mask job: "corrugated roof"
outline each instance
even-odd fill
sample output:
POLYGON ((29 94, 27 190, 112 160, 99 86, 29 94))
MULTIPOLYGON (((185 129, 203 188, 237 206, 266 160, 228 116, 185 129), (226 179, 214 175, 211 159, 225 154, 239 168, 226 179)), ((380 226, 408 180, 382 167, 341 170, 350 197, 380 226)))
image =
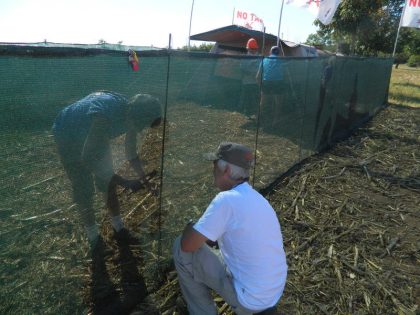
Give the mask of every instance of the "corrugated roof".
MULTIPOLYGON (((272 46, 277 44, 277 36, 268 33, 264 33, 260 31, 248 29, 248 28, 236 25, 231 25, 212 30, 207 32, 197 34, 190 36, 190 40, 195 40, 216 42, 236 47, 245 47, 247 42, 251 37, 257 40, 257 41, 261 47, 263 40, 264 36, 265 46, 272 46)), ((288 41, 282 40, 281 41, 282 44, 292 48, 301 45, 296 43, 288 41)))
POLYGON ((248 29, 244 27, 235 25, 228 26, 216 29, 206 32, 198 34, 193 35, 189 38, 192 40, 208 41, 217 42, 225 44, 229 44, 233 46, 241 47, 245 47, 247 42, 250 37, 255 38, 261 46, 264 36, 266 44, 272 44, 277 42, 277 36, 270 34, 265 34, 262 32, 248 29))

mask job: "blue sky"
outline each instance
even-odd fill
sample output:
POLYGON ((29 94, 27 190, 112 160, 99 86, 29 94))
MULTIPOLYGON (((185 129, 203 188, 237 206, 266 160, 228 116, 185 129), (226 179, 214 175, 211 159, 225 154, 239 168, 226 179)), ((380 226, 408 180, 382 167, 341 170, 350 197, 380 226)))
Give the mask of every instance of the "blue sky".
MULTIPOLYGON (((69 43, 85 43, 96 44, 101 38, 109 43, 116 43, 122 40, 125 45, 167 47, 169 33, 172 33, 172 47, 176 48, 187 45, 192 0, 84 0, 0 0, 0 42, 38 42, 46 40, 50 42, 69 43)), ((277 36, 281 0, 194 0, 194 5, 191 34, 196 34, 232 24, 234 8, 253 13, 263 20, 267 32, 277 36)), ((284 6, 280 31, 282 39, 298 42, 304 42, 310 33, 314 33, 316 29, 313 23, 314 17, 304 9, 285 4, 284 6)), ((192 41, 191 44, 200 44, 192 41)))

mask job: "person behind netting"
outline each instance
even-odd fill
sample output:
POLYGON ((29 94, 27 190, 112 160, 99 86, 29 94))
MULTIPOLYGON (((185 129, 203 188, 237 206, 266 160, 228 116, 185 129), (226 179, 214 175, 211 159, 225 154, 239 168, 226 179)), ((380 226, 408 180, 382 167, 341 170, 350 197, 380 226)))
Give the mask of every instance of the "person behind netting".
POLYGON ((287 274, 287 266, 280 224, 275 212, 267 200, 248 184, 250 171, 254 162, 254 156, 250 148, 241 144, 229 142, 222 142, 215 153, 206 154, 206 159, 213 161, 213 170, 214 184, 220 191, 211 202, 197 223, 188 223, 181 236, 175 240, 173 248, 174 261, 182 293, 191 315, 217 314, 217 309, 209 289, 218 293, 233 310, 237 314, 253 314, 274 309, 284 290, 287 274), (221 250, 211 248, 216 242, 221 250))
POLYGON ((277 46, 272 46, 269 57, 264 58, 259 68, 256 78, 262 84, 260 104, 262 119, 262 123, 267 125, 267 120, 271 120, 271 127, 276 127, 280 119, 281 110, 281 106, 284 106, 283 101, 283 94, 285 93, 285 89, 283 69, 283 61, 279 58, 280 52, 280 48, 277 46))
POLYGON ((147 94, 138 94, 129 99, 118 93, 106 91, 100 91, 91 94, 66 107, 58 114, 53 125, 53 132, 62 164, 71 182, 73 193, 73 199, 76 204, 91 247, 95 246, 99 237, 98 229, 93 208, 93 198, 95 187, 104 194, 106 203, 111 218, 111 222, 116 238, 128 235, 120 214, 120 207, 117 195, 117 185, 134 192, 145 186, 152 190, 151 184, 146 178, 142 163, 139 159, 137 151, 137 133, 148 127, 157 127, 161 121, 161 104, 157 99, 147 94), (125 154, 130 165, 137 175, 139 179, 126 179, 114 173, 109 140, 125 133, 125 154))
POLYGON ((314 146, 317 151, 321 150, 329 145, 331 141, 331 135, 332 131, 331 124, 331 113, 327 120, 323 126, 322 125, 323 129, 320 135, 318 135, 320 126, 320 121, 322 116, 325 116, 325 112, 332 113, 332 103, 326 103, 330 106, 325 106, 325 101, 326 97, 331 91, 331 80, 333 72, 333 65, 336 57, 329 57, 325 63, 323 67, 321 79, 320 83, 319 98, 318 106, 315 121, 315 126, 313 136, 313 140, 314 146))
MULTIPOLYGON (((256 115, 258 110, 259 96, 259 90, 258 83, 255 76, 258 70, 259 59, 255 58, 243 58, 240 63, 240 68, 242 76, 242 81, 240 99, 239 101, 240 105, 240 110, 245 114, 251 116, 256 115)), ((258 56, 258 51, 259 47, 258 43, 254 38, 250 38, 247 42, 246 47, 247 52, 247 56, 258 56)))

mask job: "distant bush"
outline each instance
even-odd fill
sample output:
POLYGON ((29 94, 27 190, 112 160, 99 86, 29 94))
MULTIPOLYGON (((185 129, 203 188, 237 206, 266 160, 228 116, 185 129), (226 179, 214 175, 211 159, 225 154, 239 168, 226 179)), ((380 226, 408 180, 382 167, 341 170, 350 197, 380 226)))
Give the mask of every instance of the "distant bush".
MULTIPOLYGON (((213 46, 213 44, 210 44, 204 43, 199 46, 196 46, 194 45, 190 47, 190 51, 195 52, 209 52, 213 46)), ((188 46, 182 46, 184 47, 180 48, 182 50, 188 51, 188 46)))
POLYGON ((408 60, 407 63, 408 66, 413 67, 419 67, 420 65, 420 55, 411 55, 408 60))
POLYGON ((399 53, 395 55, 395 63, 401 64, 406 63, 409 57, 406 53, 399 53))

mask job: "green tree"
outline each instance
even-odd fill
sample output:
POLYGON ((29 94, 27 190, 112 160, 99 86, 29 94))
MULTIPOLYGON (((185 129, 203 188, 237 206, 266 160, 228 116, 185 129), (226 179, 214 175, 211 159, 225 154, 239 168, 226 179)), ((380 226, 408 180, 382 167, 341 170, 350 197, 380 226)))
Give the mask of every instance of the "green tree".
POLYGON ((318 19, 314 22, 319 28, 317 35, 325 41, 335 45, 342 43, 349 45, 351 53, 359 55, 369 55, 388 54, 392 53, 394 43, 402 10, 404 4, 404 0, 343 0, 340 4, 334 16, 332 23, 328 25, 323 25, 318 19))
POLYGON ((411 55, 420 55, 420 31, 416 29, 412 28, 401 28, 400 33, 399 39, 397 45, 397 52, 403 52, 404 54, 411 55))
MULTIPOLYGON (((190 46, 190 51, 195 52, 209 52, 214 45, 213 44, 203 43, 198 46, 192 45, 194 46, 190 46)), ((180 49, 183 50, 188 51, 188 46, 184 46, 180 49)))
POLYGON ((316 46, 325 46, 333 44, 332 40, 330 36, 323 36, 322 34, 316 33, 314 34, 310 34, 307 39, 306 42, 306 44, 316 46))

